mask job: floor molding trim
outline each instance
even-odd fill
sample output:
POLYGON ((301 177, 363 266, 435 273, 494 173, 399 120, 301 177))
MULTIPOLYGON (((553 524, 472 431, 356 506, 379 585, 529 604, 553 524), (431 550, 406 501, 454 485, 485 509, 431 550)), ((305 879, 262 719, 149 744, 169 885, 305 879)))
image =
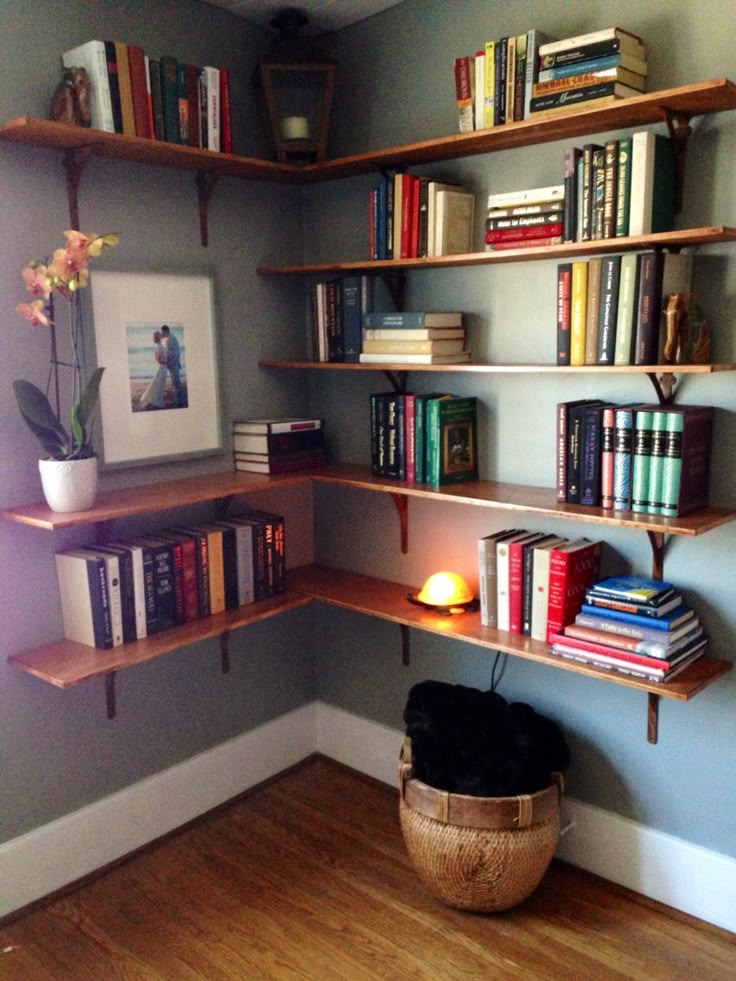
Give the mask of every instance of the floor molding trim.
MULTIPOLYGON (((736 933, 736 860, 571 798, 566 798, 563 807, 563 823, 571 822, 572 826, 561 841, 556 855, 563 860, 700 919, 736 933)), ((317 751, 392 785, 397 784, 397 762, 403 734, 399 731, 320 702, 316 711, 317 751)))
POLYGON ((60 818, 0 845, 0 918, 78 880, 153 841, 311 755, 316 738, 314 702, 286 714, 60 818))
MULTIPOLYGON (((398 758, 403 733, 317 700, 28 833, 0 845, 0 917, 4 917, 87 876, 194 819, 317 752, 396 787, 398 758)), ((572 823, 556 852, 561 859, 702 920, 736 933, 736 860, 568 797, 563 804, 564 820, 572 823)))

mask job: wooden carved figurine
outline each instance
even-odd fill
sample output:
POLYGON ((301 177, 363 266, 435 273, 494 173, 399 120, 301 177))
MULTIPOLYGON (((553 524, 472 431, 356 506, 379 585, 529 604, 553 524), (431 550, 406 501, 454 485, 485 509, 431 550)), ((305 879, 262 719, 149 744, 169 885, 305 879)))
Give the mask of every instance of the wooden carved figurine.
POLYGON ((63 69, 62 78, 54 92, 51 103, 49 115, 52 120, 87 127, 91 125, 89 78, 85 69, 78 67, 72 67, 63 69))

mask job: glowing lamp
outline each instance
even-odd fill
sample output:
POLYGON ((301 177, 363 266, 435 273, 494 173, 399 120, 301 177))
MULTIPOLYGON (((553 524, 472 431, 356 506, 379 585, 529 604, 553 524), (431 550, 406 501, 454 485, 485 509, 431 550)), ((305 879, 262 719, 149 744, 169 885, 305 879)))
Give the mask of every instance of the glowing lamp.
POLYGON ((425 582, 423 587, 416 596, 408 595, 408 600, 413 603, 444 614, 456 614, 477 609, 479 605, 467 584, 462 577, 455 573, 447 571, 441 571, 431 575, 425 582))

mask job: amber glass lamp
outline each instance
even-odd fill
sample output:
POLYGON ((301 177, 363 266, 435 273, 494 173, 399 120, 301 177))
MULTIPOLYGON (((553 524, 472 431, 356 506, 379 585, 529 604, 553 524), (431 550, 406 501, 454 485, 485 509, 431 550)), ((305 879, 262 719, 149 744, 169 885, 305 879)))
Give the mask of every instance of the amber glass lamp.
POLYGON ((408 601, 443 614, 457 614, 478 609, 479 603, 462 577, 453 572, 445 571, 440 571, 431 575, 425 582, 419 593, 415 596, 411 594, 407 595, 408 601))
POLYGON ((307 16, 297 8, 285 8, 272 19, 271 24, 278 32, 256 71, 254 81, 260 92, 274 153, 278 161, 294 163, 306 163, 324 159, 326 154, 336 68, 337 62, 325 56, 309 38, 301 37, 299 32, 308 22, 307 16))

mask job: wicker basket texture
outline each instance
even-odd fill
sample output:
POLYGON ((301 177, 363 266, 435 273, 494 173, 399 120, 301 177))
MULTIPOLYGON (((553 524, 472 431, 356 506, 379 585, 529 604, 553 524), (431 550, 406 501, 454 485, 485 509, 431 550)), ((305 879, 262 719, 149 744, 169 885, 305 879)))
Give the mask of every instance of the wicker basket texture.
POLYGON ((559 841, 560 819, 561 778, 537 794, 498 798, 483 798, 452 794, 438 790, 412 778, 411 747, 406 740, 399 769, 400 783, 400 823, 407 850, 419 876, 431 892, 448 905, 460 909, 488 912, 509 909, 529 896, 540 883, 551 861, 559 841))

